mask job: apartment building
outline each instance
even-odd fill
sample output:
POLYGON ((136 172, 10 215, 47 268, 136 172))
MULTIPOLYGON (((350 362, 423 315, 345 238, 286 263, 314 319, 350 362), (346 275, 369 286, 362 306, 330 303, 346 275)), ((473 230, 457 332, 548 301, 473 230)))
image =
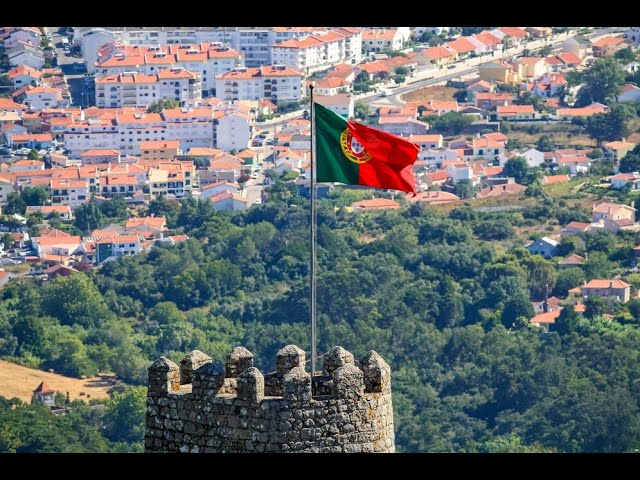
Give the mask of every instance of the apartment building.
POLYGON ((198 74, 179 68, 160 69, 156 75, 150 75, 134 72, 107 75, 96 79, 95 84, 95 99, 97 107, 108 107, 112 108, 125 107, 146 107, 162 99, 174 99, 182 105, 191 101, 202 98, 202 87, 198 74))
POLYGON ((155 75, 161 70, 180 68, 198 75, 204 96, 215 96, 215 77, 244 64, 243 57, 235 50, 222 43, 212 43, 204 42, 197 44, 174 45, 156 46, 134 46, 115 43, 105 45, 98 51, 98 59, 95 65, 95 72, 97 77, 135 71, 148 75, 155 75))
POLYGON ((253 135, 253 120, 249 115, 243 112, 232 110, 226 110, 216 121, 216 139, 214 147, 228 152, 234 151, 238 152, 248 147, 253 135))
POLYGON ((360 63, 362 46, 361 31, 355 28, 345 27, 340 27, 302 37, 295 38, 271 45, 273 64, 281 64, 297 70, 310 72, 328 68, 332 65, 339 63, 354 64, 360 63))
POLYGON ((52 205, 68 205, 73 208, 85 204, 90 197, 89 186, 86 180, 59 178, 53 177, 50 182, 51 197, 52 205))
POLYGON ((216 77, 216 87, 217 97, 225 101, 244 100, 256 100, 267 99, 274 102, 283 101, 299 101, 302 95, 302 74, 298 71, 284 65, 270 65, 255 68, 245 67, 240 67, 216 77))

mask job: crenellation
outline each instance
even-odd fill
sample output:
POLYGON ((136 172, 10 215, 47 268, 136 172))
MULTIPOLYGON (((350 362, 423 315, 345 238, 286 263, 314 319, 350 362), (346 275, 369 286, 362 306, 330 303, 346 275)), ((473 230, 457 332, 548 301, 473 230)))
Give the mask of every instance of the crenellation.
POLYGON ((145 450, 151 452, 215 453, 220 452, 394 452, 393 415, 391 405, 390 368, 374 350, 369 352, 356 363, 351 353, 340 347, 334 347, 324 355, 323 374, 312 377, 305 369, 305 352, 294 345, 287 345, 276 354, 276 371, 265 375, 253 366, 253 354, 242 347, 233 348, 223 369, 218 368, 207 355, 198 351, 190 352, 178 365, 163 357, 149 368, 149 393, 147 399, 145 450))
POLYGON ((190 384, 193 380, 193 372, 204 365, 212 362, 212 358, 209 356, 198 350, 194 350, 183 358, 180 363, 180 384, 190 384))

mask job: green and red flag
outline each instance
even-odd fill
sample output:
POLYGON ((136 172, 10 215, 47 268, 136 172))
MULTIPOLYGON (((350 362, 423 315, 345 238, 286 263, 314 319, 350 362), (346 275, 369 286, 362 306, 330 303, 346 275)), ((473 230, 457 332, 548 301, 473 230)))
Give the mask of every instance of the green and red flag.
POLYGON ((412 169, 419 150, 418 146, 398 136, 351 121, 347 121, 322 105, 315 103, 315 114, 314 119, 316 146, 316 181, 321 182, 338 182, 354 185, 363 185, 415 193, 415 179, 412 169))

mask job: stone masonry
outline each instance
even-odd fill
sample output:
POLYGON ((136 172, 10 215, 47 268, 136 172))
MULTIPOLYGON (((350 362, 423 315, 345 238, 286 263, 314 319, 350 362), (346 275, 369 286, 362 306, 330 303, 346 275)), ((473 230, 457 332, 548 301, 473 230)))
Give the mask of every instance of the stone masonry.
POLYGON ((236 347, 229 355, 225 368, 217 368, 210 357, 199 351, 192 351, 178 365, 163 356, 149 368, 145 446, 147 452, 219 453, 224 452, 395 452, 395 443, 389 365, 374 351, 370 351, 356 362, 353 355, 341 347, 334 347, 324 355, 322 375, 311 376, 305 369, 305 352, 293 344, 278 351, 275 372, 264 374, 253 366, 253 354, 243 347, 236 347))

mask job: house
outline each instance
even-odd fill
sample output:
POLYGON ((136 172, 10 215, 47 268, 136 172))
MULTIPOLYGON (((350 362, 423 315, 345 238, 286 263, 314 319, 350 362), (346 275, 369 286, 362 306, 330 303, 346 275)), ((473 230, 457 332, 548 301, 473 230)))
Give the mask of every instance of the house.
POLYGON ((443 67, 449 63, 456 61, 458 56, 457 52, 448 49, 442 46, 436 46, 425 49, 421 52, 427 60, 430 65, 436 66, 443 67))
POLYGON ((201 189, 201 198, 205 199, 210 198, 222 192, 229 192, 234 194, 238 194, 239 185, 236 183, 232 183, 225 181, 220 181, 207 185, 201 189))
POLYGON ((316 80, 314 86, 314 93, 320 96, 330 96, 335 95, 344 91, 345 93, 351 90, 351 83, 340 77, 335 76, 316 80))
POLYGON ((640 187, 640 174, 636 173, 620 173, 616 175, 608 177, 608 178, 611 183, 611 188, 616 190, 620 190, 628 186, 629 186, 631 190, 638 190, 640 187))
POLYGON ((556 321, 561 314, 562 308, 557 309, 559 310, 550 311, 539 313, 534 316, 529 321, 532 325, 537 327, 541 327, 548 331, 549 325, 555 324, 556 321))
POLYGON ((27 159, 23 160, 19 160, 11 164, 9 168, 10 173, 11 172, 39 171, 46 169, 43 161, 37 160, 30 160, 27 159))
POLYGON ((459 201, 461 199, 456 195, 448 192, 440 191, 423 191, 417 193, 416 197, 411 194, 407 195, 407 200, 414 203, 416 202, 423 203, 429 205, 437 205, 446 204, 459 201))
POLYGON ((617 51, 627 47, 627 43, 626 43, 624 38, 620 37, 609 36, 603 37, 593 42, 592 45, 593 56, 596 58, 608 57, 612 57, 617 51))
POLYGON ((166 221, 166 216, 146 216, 144 217, 132 217, 128 219, 125 225, 125 231, 128 232, 144 230, 151 230, 157 232, 163 232, 167 230, 166 221))
POLYGON ((480 92, 475 95, 475 107, 488 111, 494 110, 498 106, 508 106, 512 104, 513 98, 512 94, 505 92, 480 92))
POLYGON ((100 264, 106 261, 117 259, 122 256, 134 255, 141 252, 141 242, 144 241, 144 236, 134 234, 132 235, 122 235, 104 238, 100 239, 96 241, 96 264, 100 264))
POLYGON ((560 244, 559 242, 550 238, 546 236, 527 245, 526 246, 527 250, 532 254, 537 255, 541 255, 545 258, 551 258, 555 256, 557 248, 560 244))
POLYGON ((383 198, 373 198, 371 199, 367 199, 353 203, 351 206, 354 212, 362 211, 383 210, 392 209, 396 209, 400 208, 400 204, 394 200, 383 198))
POLYGON ((26 210, 26 214, 29 215, 39 212, 46 218, 55 213, 59 215, 63 220, 69 221, 73 219, 73 216, 71 208, 69 205, 61 205, 57 206, 53 205, 51 206, 27 206, 26 210))
POLYGON ((481 158, 485 160, 495 160, 504 153, 505 150, 504 143, 499 142, 488 138, 474 138, 472 142, 473 154, 474 158, 481 158))
POLYGON ((457 53, 459 58, 463 58, 472 55, 478 55, 482 54, 485 49, 485 45, 478 41, 472 37, 461 36, 454 40, 447 42, 445 42, 446 48, 457 53))
POLYGON ((581 233, 585 233, 590 230, 591 224, 589 223, 580 222, 572 221, 565 226, 561 233, 562 238, 573 235, 581 233))
POLYGON ((42 85, 40 85, 26 92, 24 103, 29 106, 33 110, 41 110, 47 108, 54 108, 61 104, 63 100, 62 90, 58 88, 54 88, 42 85))
POLYGON ((630 220, 631 222, 635 222, 635 213, 636 209, 627 205, 604 202, 596 206, 595 203, 592 209, 592 222, 597 222, 601 220, 630 220))
POLYGON ((585 107, 575 108, 558 108, 556 112, 556 119, 564 121, 570 121, 574 118, 582 117, 586 117, 601 113, 606 113, 609 111, 609 107, 597 102, 592 103, 592 104, 585 107))
POLYGON ((515 183, 509 183, 505 184, 502 184, 490 186, 481 190, 477 194, 477 198, 484 198, 497 197, 501 196, 508 195, 518 194, 524 191, 528 187, 515 183))
POLYGON ((438 170, 438 171, 426 173, 424 176, 424 181, 427 186, 440 186, 447 182, 451 179, 451 175, 447 171, 443 170, 438 170))
POLYGON ((515 66, 503 60, 495 60, 495 61, 483 63, 478 66, 480 80, 484 80, 490 82, 500 82, 506 84, 515 85, 520 82, 522 78, 520 65, 515 66))
POLYGON ((583 59, 592 53, 591 42, 582 35, 577 35, 567 39, 562 42, 562 52, 569 52, 574 54, 580 58, 583 59))
POLYGON ((72 267, 66 266, 62 264, 56 264, 44 270, 43 273, 48 281, 53 280, 57 277, 60 276, 66 277, 74 273, 79 273, 79 270, 72 267))
POLYGON ((531 148, 518 155, 525 158, 529 167, 537 167, 545 163, 544 152, 541 152, 535 148, 531 148))
POLYGON ((177 138, 174 140, 166 140, 144 141, 140 141, 140 157, 144 160, 174 160, 179 155, 181 155, 180 142, 177 138))
POLYGON ((496 120, 501 121, 506 120, 513 121, 532 120, 536 118, 536 114, 533 105, 511 105, 509 106, 500 106, 496 107, 496 120))
POLYGON ((213 203, 215 211, 232 211, 245 210, 249 205, 249 201, 241 196, 227 191, 223 191, 209 198, 209 200, 213 203))
POLYGON ((570 155, 562 156, 557 159, 557 162, 560 167, 565 167, 569 169, 571 175, 576 175, 579 173, 584 173, 588 172, 590 165, 589 158, 584 155, 578 154, 580 155, 570 155))
POLYGON ((427 134, 429 131, 429 124, 411 117, 413 115, 381 115, 378 120, 378 128, 385 131, 396 135, 409 137, 408 136, 416 134, 427 134))
POLYGON ((420 158, 420 153, 425 152, 428 150, 442 149, 443 145, 443 137, 441 134, 421 135, 413 134, 408 137, 408 141, 415 144, 420 148, 419 159, 423 160, 425 159, 420 158))
POLYGON ((597 297, 614 299, 626 304, 630 299, 630 285, 622 280, 616 279, 594 279, 580 287, 583 300, 585 300, 589 297, 593 296, 597 297))
POLYGON ((214 147, 229 152, 242 150, 248 147, 253 134, 253 121, 249 115, 243 112, 232 110, 226 110, 224 114, 216 119, 217 123, 215 129, 215 140, 214 147))
POLYGON ((364 29, 361 33, 362 48, 364 52, 381 52, 384 50, 402 50, 404 43, 404 37, 398 29, 364 29))
POLYGON ((520 57, 517 61, 521 66, 522 78, 538 78, 546 73, 548 69, 548 67, 545 59, 540 57, 520 57))
POLYGON ((562 269, 574 267, 577 267, 581 265, 586 261, 585 257, 580 256, 574 253, 571 253, 558 263, 558 268, 562 269))
POLYGON ((542 177, 542 184, 545 185, 551 185, 561 183, 565 183, 569 181, 570 179, 569 175, 563 174, 559 174, 561 175, 546 175, 542 177))
POLYGON ((636 144, 622 140, 623 141, 616 141, 605 143, 603 145, 606 157, 613 158, 614 162, 619 162, 627 153, 635 148, 636 144))
POLYGON ((7 72, 7 77, 11 80, 15 89, 18 89, 26 85, 35 84, 39 82, 42 77, 43 73, 39 70, 38 70, 26 65, 20 65, 7 72))
POLYGON ((446 172, 451 176, 451 182, 454 186, 458 182, 464 180, 473 181, 474 174, 473 170, 469 164, 465 162, 450 162, 446 167, 446 172))
POLYGON ((552 28, 548 27, 525 27, 525 31, 529 33, 530 37, 535 38, 543 38, 548 37, 552 35, 552 28))
POLYGON ((50 133, 39 134, 31 133, 30 134, 18 135, 11 135, 9 141, 9 145, 14 148, 23 147, 41 149, 48 148, 53 146, 53 140, 50 133))
POLYGON ((617 101, 620 103, 631 102, 635 102, 640 101, 640 89, 638 86, 631 84, 627 84, 623 86, 620 96, 619 94, 617 101))
POLYGON ((348 93, 341 93, 330 96, 314 96, 314 101, 332 111, 346 120, 350 119, 354 117, 354 100, 352 95, 348 93))
POLYGON ((487 52, 488 53, 499 51, 503 48, 503 39, 490 32, 486 30, 482 32, 471 36, 476 40, 485 45, 485 49, 483 53, 487 52))
POLYGON ((84 165, 95 164, 116 163, 114 164, 120 163, 121 157, 119 149, 92 149, 83 151, 80 155, 81 164, 84 165))

